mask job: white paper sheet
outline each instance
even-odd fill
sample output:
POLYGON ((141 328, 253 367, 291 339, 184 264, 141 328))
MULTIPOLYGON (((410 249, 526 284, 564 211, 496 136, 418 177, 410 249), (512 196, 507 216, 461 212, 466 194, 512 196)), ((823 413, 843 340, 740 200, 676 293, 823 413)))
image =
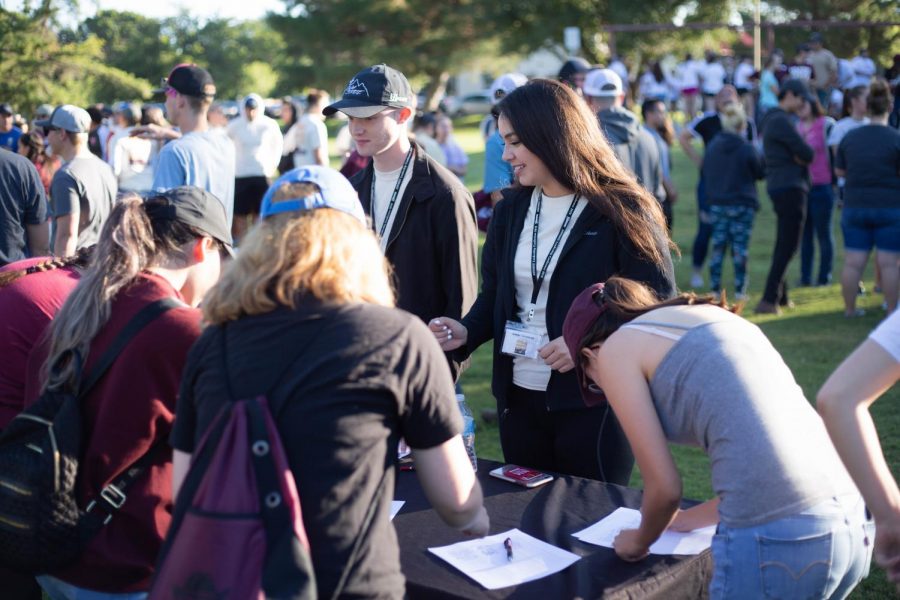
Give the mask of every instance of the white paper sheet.
MULTIPOLYGON (((613 548, 613 542, 618 533, 624 529, 635 529, 640 526, 641 514, 637 509, 619 508, 610 515, 589 527, 572 535, 585 542, 606 547, 613 548)), ((667 530, 661 536, 650 548, 651 554, 666 555, 693 555, 698 554, 710 547, 716 529, 714 525, 685 533, 674 532, 667 530)))
POLYGON ((442 547, 429 548, 429 551, 446 561, 486 588, 492 590, 536 580, 563 570, 578 560, 579 556, 546 543, 516 529, 503 533, 442 547), (505 538, 510 538, 513 550, 513 558, 509 561, 504 544, 505 538))
POLYGON ((405 503, 405 501, 392 500, 391 504, 390 513, 390 520, 393 520, 394 518, 399 512, 405 503))

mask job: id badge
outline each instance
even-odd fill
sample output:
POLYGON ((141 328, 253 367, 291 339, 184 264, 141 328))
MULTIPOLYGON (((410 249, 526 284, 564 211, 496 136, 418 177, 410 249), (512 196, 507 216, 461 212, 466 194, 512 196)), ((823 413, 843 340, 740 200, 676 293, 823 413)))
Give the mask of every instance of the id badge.
POLYGON ((519 322, 507 321, 505 328, 505 332, 501 352, 508 355, 525 357, 535 359, 539 358, 538 350, 541 346, 543 337, 541 333, 535 331, 524 324, 519 322))

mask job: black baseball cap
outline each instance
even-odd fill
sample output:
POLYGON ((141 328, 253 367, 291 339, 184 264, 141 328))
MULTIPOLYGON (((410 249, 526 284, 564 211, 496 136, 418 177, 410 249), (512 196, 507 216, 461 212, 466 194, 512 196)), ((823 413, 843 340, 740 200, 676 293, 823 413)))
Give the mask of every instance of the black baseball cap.
POLYGON ((169 87, 183 95, 201 98, 213 98, 216 93, 215 83, 208 71, 194 64, 181 64, 173 68, 169 75, 161 81, 161 87, 153 91, 156 94, 163 94, 169 87))
POLYGON ((176 220, 193 227, 222 243, 230 255, 234 257, 232 237, 224 206, 220 200, 202 188, 191 186, 180 186, 167 190, 151 194, 145 198, 145 209, 151 220, 176 220))
POLYGON ((416 100, 409 82, 401 72, 384 64, 380 64, 368 68, 356 74, 347 85, 340 100, 324 108, 322 113, 328 117, 339 111, 355 118, 363 118, 370 117, 388 108, 414 108, 416 100))
POLYGON ((1 105, 0 103, 0 114, 10 115, 14 115, 16 113, 15 112, 10 104, 6 103, 2 103, 1 105))

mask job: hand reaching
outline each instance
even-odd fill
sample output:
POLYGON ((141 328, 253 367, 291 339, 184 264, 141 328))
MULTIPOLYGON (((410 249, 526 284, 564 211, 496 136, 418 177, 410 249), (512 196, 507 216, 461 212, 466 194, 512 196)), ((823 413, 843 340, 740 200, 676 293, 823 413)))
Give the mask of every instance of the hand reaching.
POLYGON ((467 340, 467 328, 457 321, 448 317, 438 317, 430 321, 428 325, 440 345, 441 349, 446 352, 454 350, 464 345, 467 340))

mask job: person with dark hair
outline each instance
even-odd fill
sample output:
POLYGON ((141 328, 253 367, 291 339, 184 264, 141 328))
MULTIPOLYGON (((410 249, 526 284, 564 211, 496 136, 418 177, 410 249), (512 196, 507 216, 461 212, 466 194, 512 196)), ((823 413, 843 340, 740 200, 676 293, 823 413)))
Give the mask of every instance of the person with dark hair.
POLYGON ((92 105, 86 109, 89 115, 91 121, 88 133, 88 147, 91 153, 99 158, 103 159, 103 145, 100 134, 100 128, 103 122, 103 116, 99 105, 92 105))
POLYGON ((50 188, 53 177, 60 165, 59 157, 48 155, 45 139, 41 133, 37 131, 33 131, 23 134, 19 139, 19 148, 18 153, 30 160, 37 170, 47 196, 49 197, 50 193, 50 188))
POLYGON ((662 183, 664 194, 662 206, 669 232, 671 233, 673 225, 673 206, 678 200, 678 191, 672 176, 672 162, 670 149, 674 141, 675 137, 673 126, 665 101, 657 99, 643 101, 641 111, 645 130, 651 135, 656 143, 659 154, 662 171, 662 183))
POLYGON ((461 439, 462 422, 444 358, 424 324, 410 314, 395 309, 387 264, 351 184, 338 173, 325 167, 311 166, 289 171, 273 184, 263 201, 261 222, 249 232, 238 257, 202 304, 207 327, 190 354, 184 372, 173 434, 175 492, 179 489, 203 437, 229 400, 267 396, 298 491, 319 598, 402 598, 405 592, 398 545, 388 514, 394 491, 398 441, 402 436, 413 450, 418 480, 440 518, 464 535, 484 536, 490 527, 481 492, 461 439))
MULTIPOLYGON (((458 319, 469 310, 477 294, 478 277, 477 272, 478 237, 473 198, 458 177, 427 155, 421 146, 411 142, 408 133, 416 101, 408 80, 402 73, 383 63, 363 69, 351 79, 339 100, 322 110, 327 117, 341 111, 349 117, 350 132, 360 154, 372 158, 368 166, 350 179, 379 239, 381 248, 393 267, 398 307, 414 314, 426 322, 442 314, 458 319)), ((451 361, 450 368, 455 375, 460 366, 451 361)))
POLYGON ((78 503, 81 508, 98 499, 96 508, 112 517, 99 533, 89 540, 77 562, 37 578, 52 599, 72 599, 99 592, 103 598, 110 594, 142 593, 149 589, 155 562, 170 520, 173 496, 171 485, 171 450, 166 442, 172 428, 176 397, 187 352, 200 333, 200 313, 196 308, 218 278, 223 254, 230 252, 231 238, 223 208, 217 198, 198 188, 185 186, 145 199, 128 195, 117 203, 104 226, 90 264, 51 322, 45 342, 37 346, 30 354, 25 387, 26 404, 34 401, 44 391, 71 387, 95 367, 99 359, 137 313, 158 300, 173 299, 179 304, 144 327, 124 348, 94 387, 81 400, 85 436, 78 476, 78 503), (101 499, 100 492, 145 453, 153 453, 149 467, 130 485, 124 503, 117 509, 101 499), (85 357, 83 365, 72 356, 85 357))
POLYGON ((789 79, 784 82, 779 93, 779 108, 773 109, 764 116, 761 126, 763 134, 763 150, 766 163, 766 180, 768 194, 772 200, 777 219, 776 239, 771 263, 762 298, 756 308, 756 313, 781 314, 781 306, 789 306, 785 273, 788 265, 798 249, 805 219, 810 181, 808 166, 814 158, 814 152, 797 131, 791 119, 811 97, 805 84, 800 80, 789 79))
POLYGON ((413 133, 416 143, 421 146, 430 157, 442 166, 447 167, 447 158, 443 149, 437 141, 436 136, 437 119, 434 113, 426 113, 415 116, 413 124, 413 133))
POLYGON ((716 109, 718 103, 717 97, 725 84, 726 74, 725 69, 716 53, 708 50, 705 54, 706 62, 701 72, 701 88, 704 105, 704 109, 708 112, 716 109))
POLYGON ((123 103, 115 108, 114 113, 118 130, 109 141, 107 154, 109 163, 118 180, 119 190, 123 192, 146 193, 151 189, 153 178, 154 141, 131 135, 134 128, 142 124, 143 114, 141 107, 133 103, 123 103))
POLYGON ((767 59, 760 74, 759 89, 759 116, 761 117, 770 110, 778 106, 777 96, 779 91, 779 84, 776 75, 778 69, 781 65, 782 55, 773 52, 767 59))
POLYGON ((874 529, 864 503, 836 453, 823 424, 780 355, 758 327, 709 300, 688 293, 662 303, 647 287, 626 278, 614 277, 591 286, 575 297, 562 329, 585 397, 604 398, 619 420, 636 457, 644 483, 640 526, 619 532, 613 543, 616 554, 627 562, 645 559, 650 547, 667 528, 680 532, 718 525, 711 547, 713 570, 709 598, 845 598, 868 573, 874 529), (710 459, 714 499, 681 511, 682 483, 669 447, 671 443, 702 447, 710 459))
POLYGON ((740 103, 732 102, 724 106, 719 115, 723 129, 712 141, 704 155, 702 173, 705 183, 712 228, 712 251, 709 264, 711 293, 719 295, 722 291, 722 268, 726 250, 730 246, 734 268, 736 301, 746 302, 748 289, 747 268, 750 241, 756 212, 759 207, 756 182, 764 177, 764 163, 761 153, 742 135, 746 127, 747 118, 740 103))
POLYGON ((49 119, 36 121, 36 126, 43 128, 53 154, 60 157, 64 162, 52 179, 50 196, 54 229, 52 249, 55 256, 70 256, 78 249, 93 245, 97 242, 102 226, 111 211, 118 192, 117 181, 110 167, 90 152, 87 145, 90 117, 86 111, 73 105, 63 105, 56 108, 49 119))
POLYGON ((810 35, 808 61, 813 70, 814 75, 809 82, 809 86, 816 94, 821 105, 827 109, 829 105, 832 88, 838 83, 838 67, 837 60, 833 53, 824 47, 824 40, 822 34, 817 31, 810 35))
POLYGON ((512 165, 518 185, 505 191, 492 218, 482 256, 482 289, 472 309, 460 321, 447 315, 431 321, 430 327, 443 348, 461 361, 486 342, 494 339, 492 389, 498 405, 500 438, 505 460, 519 465, 627 485, 634 462, 618 424, 606 406, 584 406, 578 394, 578 381, 572 372, 572 359, 561 337, 563 316, 573 298, 587 283, 621 273, 647 283, 663 299, 675 293, 671 246, 659 202, 620 164, 586 103, 569 87, 551 80, 534 80, 508 94, 498 106, 498 128, 505 142, 504 159, 512 165))
POLYGON ((872 249, 876 247, 876 258, 881 274, 881 282, 888 313, 896 309, 900 290, 900 192, 900 132, 888 126, 887 120, 893 101, 887 82, 882 79, 877 79, 871 84, 867 102, 871 119, 870 123, 850 131, 840 143, 835 159, 835 172, 846 179, 841 227, 844 235, 845 259, 841 280, 846 317, 862 314, 856 307, 858 285, 872 249))
POLYGON ((581 95, 587 73, 592 69, 591 65, 584 59, 580 57, 571 57, 562 65, 557 75, 557 79, 567 85, 577 93, 581 95))
POLYGON ((820 259, 818 273, 814 284, 821 286, 831 284, 834 247, 834 238, 832 228, 832 220, 835 202, 832 186, 832 171, 827 139, 834 120, 824 115, 824 110, 817 100, 812 98, 805 101, 798 112, 797 130, 814 152, 813 160, 808 167, 811 185, 808 197, 808 205, 803 229, 801 249, 801 286, 813 285, 814 239, 818 239, 820 259))
POLYGON ((3 102, 0 106, 0 149, 16 152, 18 148, 18 140, 23 132, 14 122, 15 112, 10 104, 3 102))

